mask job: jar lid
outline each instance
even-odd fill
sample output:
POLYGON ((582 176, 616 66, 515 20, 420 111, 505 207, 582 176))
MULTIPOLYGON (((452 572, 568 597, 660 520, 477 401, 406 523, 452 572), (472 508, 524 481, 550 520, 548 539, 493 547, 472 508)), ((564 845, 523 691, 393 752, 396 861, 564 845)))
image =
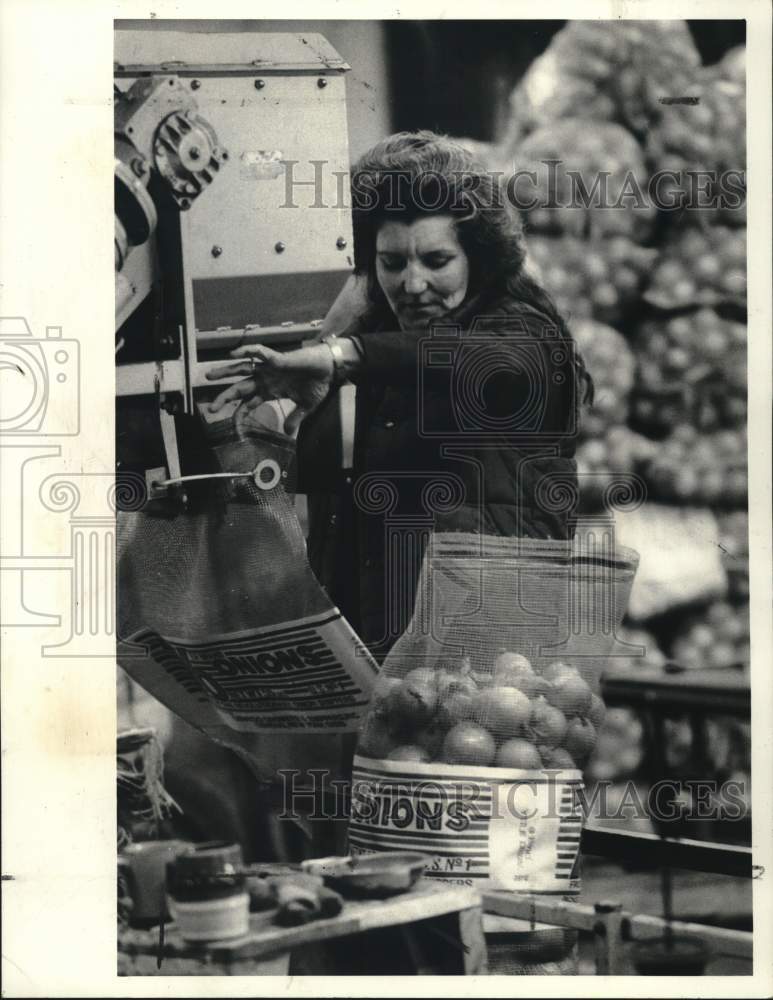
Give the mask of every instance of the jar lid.
POLYGON ((241 871, 243 867, 243 858, 241 848, 239 844, 222 841, 211 841, 193 845, 178 856, 175 863, 179 875, 231 875, 241 871))
POLYGON ((195 845, 182 853, 168 867, 168 882, 170 894, 178 900, 199 900, 221 898, 243 891, 245 879, 241 846, 226 842, 213 841, 195 845))

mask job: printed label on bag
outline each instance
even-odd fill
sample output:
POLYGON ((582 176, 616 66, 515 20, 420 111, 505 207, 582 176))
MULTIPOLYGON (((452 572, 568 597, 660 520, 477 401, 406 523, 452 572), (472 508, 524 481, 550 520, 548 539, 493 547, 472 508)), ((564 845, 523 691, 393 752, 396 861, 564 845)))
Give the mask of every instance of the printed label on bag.
POLYGON ((162 636, 149 628, 136 631, 119 645, 119 660, 130 661, 130 674, 164 703, 170 703, 194 725, 204 727, 222 723, 242 732, 273 732, 296 731, 327 733, 356 731, 369 702, 370 693, 378 667, 340 612, 333 611, 269 627, 193 640, 162 636))
POLYGON ((422 851, 431 857, 424 874, 442 881, 488 889, 564 895, 580 892, 579 852, 583 818, 581 804, 582 777, 578 770, 533 771, 385 761, 355 756, 349 836, 349 851, 360 854, 390 850, 422 851))

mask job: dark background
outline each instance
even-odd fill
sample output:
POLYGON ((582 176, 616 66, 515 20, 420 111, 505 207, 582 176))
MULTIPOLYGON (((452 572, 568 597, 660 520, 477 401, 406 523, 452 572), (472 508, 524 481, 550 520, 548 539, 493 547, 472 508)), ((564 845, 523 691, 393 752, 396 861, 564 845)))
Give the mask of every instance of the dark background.
MULTIPOLYGON (((499 131, 498 117, 507 107, 507 97, 530 63, 547 48, 551 38, 566 22, 559 20, 535 21, 496 20, 442 21, 399 21, 385 21, 392 108, 392 125, 395 130, 430 129, 481 140, 493 140, 499 131)), ((731 48, 746 41, 746 20, 695 20, 688 23, 704 63, 715 63, 731 48)))

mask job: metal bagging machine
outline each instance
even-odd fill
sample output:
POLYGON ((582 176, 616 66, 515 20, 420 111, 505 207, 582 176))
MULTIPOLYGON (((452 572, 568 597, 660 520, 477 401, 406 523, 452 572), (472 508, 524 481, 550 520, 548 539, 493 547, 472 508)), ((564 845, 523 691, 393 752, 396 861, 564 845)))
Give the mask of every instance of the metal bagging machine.
POLYGON ((352 269, 351 214, 348 205, 348 148, 344 75, 349 67, 321 35, 247 32, 224 34, 146 30, 118 30, 115 36, 115 242, 117 402, 117 453, 119 473, 147 473, 151 467, 179 477, 186 417, 194 415, 197 390, 206 385, 203 373, 237 345, 259 342, 290 346, 314 334, 352 269))

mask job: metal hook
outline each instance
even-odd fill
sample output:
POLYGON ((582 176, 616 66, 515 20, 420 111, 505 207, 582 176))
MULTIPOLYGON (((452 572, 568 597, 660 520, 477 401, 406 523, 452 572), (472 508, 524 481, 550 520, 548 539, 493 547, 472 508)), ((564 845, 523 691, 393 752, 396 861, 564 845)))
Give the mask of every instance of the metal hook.
POLYGON ((279 465, 274 459, 262 459, 251 472, 230 472, 210 473, 181 476, 153 482, 152 487, 159 489, 185 482, 222 478, 234 479, 239 478, 251 478, 258 489, 266 491, 273 489, 279 482, 282 477, 282 473, 279 465), (268 471, 271 477, 266 479, 263 474, 268 471))

